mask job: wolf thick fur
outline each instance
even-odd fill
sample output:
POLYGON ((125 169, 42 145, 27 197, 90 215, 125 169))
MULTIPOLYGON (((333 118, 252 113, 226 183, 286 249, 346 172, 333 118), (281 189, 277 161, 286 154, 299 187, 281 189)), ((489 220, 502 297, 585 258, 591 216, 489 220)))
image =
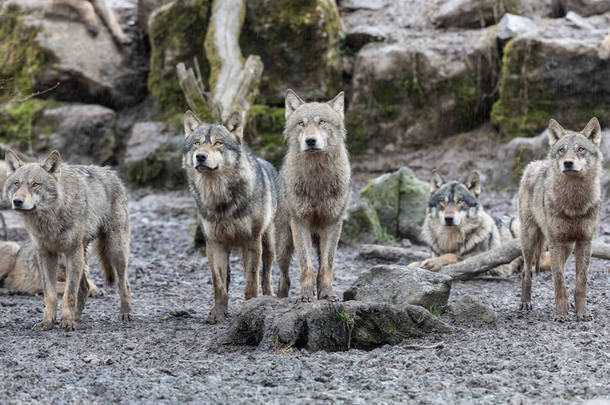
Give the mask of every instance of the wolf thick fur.
POLYGON ((239 113, 233 113, 224 125, 203 123, 189 110, 184 117, 185 135, 183 154, 183 165, 186 170, 189 188, 197 204, 198 212, 198 221, 205 235, 207 255, 214 286, 215 304, 206 321, 212 324, 225 319, 228 307, 228 293, 230 278, 229 255, 232 248, 240 249, 246 276, 245 298, 249 299, 258 296, 258 281, 261 259, 263 264, 262 281, 263 295, 273 295, 271 270, 274 257, 275 234, 273 220, 277 208, 276 171, 270 163, 255 157, 243 139, 243 123, 239 113))
POLYGON ((301 292, 298 301, 311 302, 314 296, 314 275, 311 254, 312 245, 317 250, 319 262, 319 268, 317 276, 317 299, 338 300, 332 288, 334 258, 341 231, 343 212, 347 204, 350 178, 350 164, 345 142, 346 133, 344 123, 344 96, 343 92, 327 103, 306 103, 289 89, 286 94, 286 124, 284 134, 288 143, 288 151, 284 159, 279 175, 278 188, 280 202, 276 218, 278 263, 280 270, 278 297, 288 296, 290 286, 289 267, 293 251, 295 249, 300 271, 301 292))
POLYGON ((597 119, 593 118, 580 133, 564 129, 554 120, 550 120, 548 134, 551 148, 546 160, 532 162, 525 169, 519 189, 519 215, 521 223, 521 240, 524 262, 522 282, 521 309, 531 310, 531 284, 532 274, 538 266, 537 259, 544 245, 548 244, 551 260, 555 297, 555 311, 554 320, 562 322, 568 320, 568 300, 564 274, 566 261, 574 249, 576 274, 575 303, 577 319, 582 321, 593 319, 587 309, 586 294, 586 286, 591 254, 591 239, 597 224, 601 201, 600 180, 603 158, 599 148, 601 141, 601 129, 597 119))
MULTIPOLYGON (((14 242, 0 242, 0 289, 4 289, 10 293, 19 293, 33 295, 43 293, 43 285, 42 274, 38 264, 36 248, 30 240, 22 244, 14 242)), ((66 260, 64 255, 61 255, 59 259, 57 290, 58 294, 63 294, 65 289, 65 278, 66 260)), ((89 268, 86 263, 84 273, 88 283, 90 297, 100 296, 103 292, 90 280, 89 268)))
MULTIPOLYGON (((423 238, 431 250, 432 257, 422 262, 413 263, 410 265, 434 271, 438 271, 444 266, 455 263, 467 257, 475 255, 499 246, 514 238, 518 229, 517 221, 510 219, 506 220, 489 215, 483 208, 479 200, 481 189, 480 174, 475 171, 470 174, 466 182, 462 183, 455 181, 445 182, 438 173, 434 170, 431 181, 431 195, 428 201, 427 213, 423 225, 423 238)), ((510 275, 518 269, 520 262, 516 261, 490 271, 493 275, 510 275)))
POLYGON ((62 253, 66 258, 66 279, 60 327, 73 331, 75 322, 81 315, 88 293, 89 286, 84 273, 87 248, 92 241, 107 281, 110 285, 118 274, 120 298, 120 319, 131 320, 131 292, 127 277, 130 236, 126 194, 122 183, 112 170, 95 166, 80 166, 64 164, 58 151, 53 151, 42 164, 34 163, 24 164, 13 151, 8 151, 5 156, 11 172, 4 187, 4 194, 10 201, 14 210, 22 216, 26 228, 36 248, 44 286, 45 308, 42 321, 35 325, 36 329, 45 330, 52 329, 56 318, 57 306, 57 293, 56 289, 58 261, 62 253))
POLYGON ((79 14, 89 31, 93 35, 98 35, 100 27, 96 15, 100 17, 102 21, 106 24, 115 41, 120 44, 127 44, 131 41, 124 33, 118 22, 115 14, 108 4, 108 0, 53 0, 53 4, 67 6, 79 14))

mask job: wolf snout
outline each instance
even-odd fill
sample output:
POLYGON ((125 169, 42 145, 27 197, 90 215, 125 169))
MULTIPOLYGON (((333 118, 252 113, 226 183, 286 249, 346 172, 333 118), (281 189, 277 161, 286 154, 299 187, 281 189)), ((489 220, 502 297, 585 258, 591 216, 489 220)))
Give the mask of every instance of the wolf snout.
POLYGON ((196 155, 196 161, 199 163, 204 163, 206 161, 207 157, 208 156, 204 153, 199 153, 197 154, 196 155))
POLYGON ((22 208, 24 204, 24 199, 20 198, 14 198, 12 202, 13 206, 13 208, 22 208))
POLYGON ((445 224, 448 226, 453 226, 454 224, 454 217, 452 216, 446 216, 445 219, 445 224))
POLYGON ((316 143, 317 143, 316 139, 312 137, 310 137, 305 140, 306 145, 311 148, 316 147, 316 143))
POLYGON ((566 172, 576 172, 580 171, 580 167, 572 160, 564 160, 563 165, 563 171, 566 172))

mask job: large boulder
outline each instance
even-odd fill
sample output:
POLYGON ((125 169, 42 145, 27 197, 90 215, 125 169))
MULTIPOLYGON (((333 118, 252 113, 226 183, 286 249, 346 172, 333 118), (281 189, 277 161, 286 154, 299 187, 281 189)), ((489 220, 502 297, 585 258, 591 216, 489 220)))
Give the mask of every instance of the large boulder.
POLYGON ((536 23, 531 19, 517 15, 506 13, 499 22, 498 27, 497 38, 501 41, 506 41, 515 37, 518 35, 537 28, 536 23))
POLYGON ((556 119, 565 127, 581 130, 592 116, 597 116, 604 125, 610 121, 610 61, 604 57, 600 49, 607 32, 607 17, 591 17, 585 20, 595 29, 583 29, 564 19, 541 21, 537 30, 529 31, 509 41, 504 50, 504 60, 499 90, 499 99, 494 105, 491 115, 492 121, 504 135, 511 137, 536 135, 545 129, 551 117, 556 119))
POLYGON ((602 14, 610 11, 610 1, 606 0, 564 0, 564 7, 565 11, 573 11, 578 14, 585 17, 597 14, 602 14))
POLYGON ((452 329, 424 308, 407 304, 399 305, 354 301, 333 304, 323 301, 297 304, 290 300, 271 297, 260 297, 245 302, 239 313, 232 321, 228 331, 226 344, 257 346, 259 350, 276 350, 290 347, 306 349, 310 351, 343 351, 351 348, 369 350, 388 344, 399 344, 406 338, 424 336, 431 333, 447 333, 452 329))
POLYGON ((447 310, 449 317, 453 319, 453 322, 461 326, 480 326, 484 325, 495 324, 497 319, 497 315, 491 302, 487 297, 478 294, 474 296, 469 295, 460 297, 451 303, 447 310))
POLYGON ((286 88, 293 88, 298 94, 306 99, 328 99, 340 91, 342 86, 339 52, 341 22, 335 0, 246 0, 247 7, 244 24, 240 38, 240 44, 243 55, 255 54, 261 56, 264 66, 259 99, 264 104, 282 105, 286 88))
POLYGON ((451 288, 451 277, 444 274, 431 272, 420 268, 394 265, 379 265, 372 268, 357 279, 349 289, 345 291, 343 297, 345 301, 353 300, 371 302, 380 302, 394 304, 408 304, 420 306, 429 309, 434 308, 442 311, 447 305, 451 288))
POLYGON ((245 128, 244 137, 256 155, 272 163, 275 167, 279 168, 287 149, 287 145, 283 135, 283 131, 285 123, 285 112, 284 108, 278 107, 270 107, 266 105, 256 104, 248 111, 247 122, 245 128))
POLYGON ((181 151, 184 137, 171 126, 163 122, 140 122, 133 125, 127 142, 123 167, 127 180, 130 184, 138 187, 147 186, 162 189, 170 189, 183 188, 186 183, 185 174, 182 168, 182 158, 181 151))
POLYGON ((157 9, 171 2, 173 0, 137 0, 137 11, 138 25, 140 29, 143 33, 148 34, 149 22, 150 15, 157 9))
POLYGON ((361 197, 370 203, 376 211, 380 223, 385 232, 392 236, 401 238, 405 237, 419 242, 421 236, 421 226, 425 217, 427 200, 430 190, 428 182, 420 181, 410 168, 403 167, 395 172, 383 175, 375 179, 362 190, 361 197))
POLYGON ((428 34, 412 32, 410 37, 395 43, 369 43, 361 49, 356 57, 351 84, 351 95, 346 117, 348 140, 352 153, 393 152, 412 146, 434 144, 446 137, 475 128, 487 119, 492 101, 490 97, 496 87, 500 68, 494 28, 486 30, 438 33, 432 38, 428 34))
POLYGON ((0 79, 12 79, 17 91, 26 94, 53 88, 52 96, 59 100, 101 104, 115 108, 133 105, 140 101, 145 92, 145 61, 138 56, 124 54, 126 48, 120 49, 104 24, 100 22, 98 34, 94 36, 90 34, 81 18, 70 9, 50 0, 7 0, 0 7, 0 79))
MULTIPOLYGON (((212 0, 175 0, 155 10, 150 16, 148 29, 151 52, 150 57, 150 71, 148 79, 148 88, 158 107, 167 118, 186 112, 188 107, 176 73, 176 65, 182 61, 191 67, 193 63, 193 58, 197 59, 204 84, 208 89, 208 78, 210 71, 204 48, 204 42, 208 29, 208 21, 212 0)), ((201 119, 208 119, 204 111, 196 111, 201 119)))
POLYGON ((369 202, 363 201, 359 201, 358 203, 348 208, 343 218, 342 230, 340 240, 343 243, 351 245, 368 244, 375 243, 384 240, 388 240, 389 236, 385 232, 379 221, 376 210, 369 202))

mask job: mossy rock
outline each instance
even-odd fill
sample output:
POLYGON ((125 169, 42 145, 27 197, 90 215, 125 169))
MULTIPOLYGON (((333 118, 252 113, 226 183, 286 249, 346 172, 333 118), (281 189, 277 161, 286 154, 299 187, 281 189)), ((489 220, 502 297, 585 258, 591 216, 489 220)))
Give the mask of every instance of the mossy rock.
POLYGON ((186 184, 186 177, 184 171, 181 166, 181 152, 179 146, 174 142, 168 142, 162 146, 154 153, 142 160, 128 165, 125 169, 127 182, 136 187, 149 187, 157 189, 183 189, 186 184))
POLYGON ((25 150, 31 147, 35 149, 41 146, 36 128, 37 124, 40 119, 45 108, 59 105, 59 103, 47 100, 35 98, 20 102, 15 102, 6 104, 0 108, 0 142, 11 145, 21 150, 25 150))
POLYGON ((601 30, 587 30, 574 28, 569 22, 560 20, 549 22, 538 30, 529 32, 510 41, 505 46, 502 72, 500 81, 498 101, 494 104, 491 114, 491 122, 498 127, 503 135, 509 138, 536 136, 546 128, 550 118, 556 118, 563 126, 576 130, 582 129, 593 116, 597 116, 604 126, 610 123, 610 64, 599 54, 599 44, 603 41, 605 33, 601 30))
POLYGON ((280 166, 287 147, 283 135, 283 131, 285 123, 285 108, 271 107, 265 105, 257 104, 252 106, 248 114, 245 130, 245 139, 257 156, 269 161, 277 168, 280 166))
POLYGON ((362 201, 354 206, 349 208, 344 216, 341 237, 341 242, 350 245, 355 245, 365 243, 372 243, 393 241, 393 239, 384 229, 381 225, 375 209, 368 201, 362 201))
MULTIPOLYGON (((148 88, 158 107, 162 111, 166 118, 170 118, 187 110, 188 106, 180 86, 176 72, 176 65, 181 62, 191 66, 195 57, 198 61, 204 85, 208 88, 207 78, 210 72, 209 62, 205 56, 204 43, 208 28, 208 23, 211 11, 211 0, 177 0, 158 9, 150 16, 149 35, 151 49, 150 64, 150 71, 148 79, 148 88)), ((212 118, 206 106, 202 104, 196 113, 201 119, 208 120, 212 118)))
POLYGON ((339 47, 341 22, 335 0, 247 0, 247 7, 245 21, 240 40, 240 45, 244 56, 255 54, 261 56, 264 67, 259 99, 262 104, 282 105, 286 88, 293 88, 299 94, 307 99, 330 99, 342 89, 342 77, 340 67, 339 47))

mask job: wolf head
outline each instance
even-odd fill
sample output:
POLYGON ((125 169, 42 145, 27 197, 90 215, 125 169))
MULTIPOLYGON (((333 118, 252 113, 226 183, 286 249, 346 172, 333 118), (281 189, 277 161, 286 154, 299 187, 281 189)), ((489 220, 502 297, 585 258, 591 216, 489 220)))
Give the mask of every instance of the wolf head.
POLYGON ((301 152, 313 153, 327 150, 342 143, 345 137, 344 116, 344 93, 340 92, 336 97, 325 103, 314 102, 306 103, 292 90, 288 88, 285 99, 285 110, 286 124, 284 134, 292 148, 301 152))
POLYGON ((25 212, 48 208, 55 206, 60 194, 60 188, 59 181, 61 173, 62 158, 58 151, 52 151, 42 164, 34 163, 24 164, 19 158, 15 152, 8 150, 5 157, 9 170, 9 174, 4 185, 3 194, 6 200, 12 205, 12 209, 19 211, 25 212))
POLYGON ((184 116, 185 138, 183 152, 183 167, 191 168, 204 175, 213 175, 238 166, 242 152, 243 140, 243 128, 241 114, 233 112, 224 124, 209 124, 201 121, 191 111, 187 111, 184 116))
POLYGON ((454 181, 445 182, 437 172, 433 170, 431 182, 432 193, 428 201, 428 211, 430 215, 439 220, 442 225, 447 226, 459 226, 465 222, 468 218, 473 218, 477 217, 480 207, 480 203, 478 199, 481 190, 479 173, 475 171, 472 172, 465 183, 454 181))
POLYGON ((556 168, 566 175, 584 175, 588 170, 598 167, 601 159, 601 155, 599 147, 601 143, 601 128, 598 120, 594 116, 580 133, 569 130, 565 130, 558 122, 553 119, 550 120, 548 130, 549 141, 551 148, 549 154, 550 158, 554 160, 556 164, 556 168))

